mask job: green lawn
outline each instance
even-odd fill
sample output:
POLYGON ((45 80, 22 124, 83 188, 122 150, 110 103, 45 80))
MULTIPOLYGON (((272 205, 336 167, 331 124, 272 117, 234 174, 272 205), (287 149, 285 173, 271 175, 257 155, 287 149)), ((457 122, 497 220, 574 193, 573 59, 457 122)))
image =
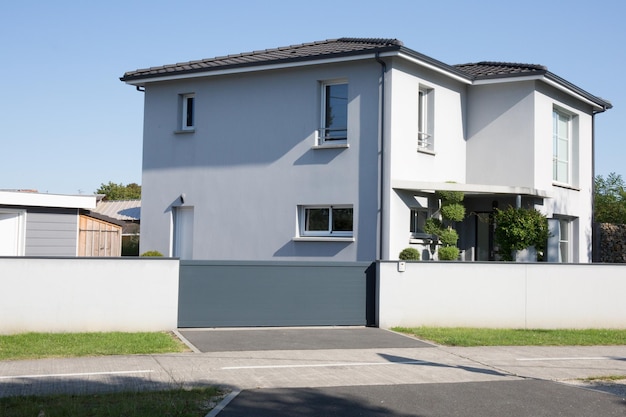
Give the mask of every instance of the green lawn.
POLYGON ((188 390, 182 389, 175 389, 167 391, 120 393, 93 395, 63 395, 16 397, 0 398, 0 416, 7 417, 28 417, 79 416, 102 417, 117 417, 121 416, 144 417, 164 416, 175 417, 203 417, 220 401, 224 394, 212 387, 188 390))
POLYGON ((499 329, 469 328, 444 328, 426 327, 410 328, 396 327, 391 330, 412 335, 418 338, 430 341, 440 345, 468 347, 477 346, 582 346, 605 345, 626 345, 626 330, 595 329, 577 330, 499 329))
POLYGON ((28 333, 0 336, 0 360, 32 359, 56 357, 143 354, 177 352, 186 351, 187 347, 170 333, 162 332, 145 332, 135 333, 110 332, 106 333, 28 333))

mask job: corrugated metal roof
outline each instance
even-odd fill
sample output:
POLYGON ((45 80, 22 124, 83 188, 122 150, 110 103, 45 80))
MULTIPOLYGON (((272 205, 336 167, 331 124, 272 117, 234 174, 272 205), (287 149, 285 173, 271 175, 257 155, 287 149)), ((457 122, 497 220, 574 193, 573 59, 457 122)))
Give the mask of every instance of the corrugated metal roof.
POLYGON ((103 200, 98 202, 97 207, 92 211, 115 219, 127 221, 140 221, 141 200, 130 200, 108 201, 103 200))

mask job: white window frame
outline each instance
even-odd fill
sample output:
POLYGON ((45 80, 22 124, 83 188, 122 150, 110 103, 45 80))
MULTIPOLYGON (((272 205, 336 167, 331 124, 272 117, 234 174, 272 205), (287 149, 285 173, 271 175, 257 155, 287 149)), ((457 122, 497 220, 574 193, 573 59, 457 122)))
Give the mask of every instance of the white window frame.
POLYGON ((299 207, 299 235, 302 237, 318 237, 351 238, 354 234, 354 210, 352 205, 304 205, 299 207), (328 230, 307 230, 307 210, 327 209, 329 213, 328 224, 328 230), (348 231, 341 231, 333 230, 333 209, 352 209, 352 230, 348 231))
POLYGON ((418 92, 417 115, 417 150, 421 152, 432 153, 434 152, 434 134, 433 130, 434 120, 434 108, 433 101, 434 89, 420 85, 418 92))
POLYGON ((195 93, 189 93, 185 94, 181 94, 180 119, 180 127, 181 131, 190 132, 195 131, 195 120, 196 112, 195 93), (188 125, 189 117, 191 117, 191 123, 188 125), (191 99, 191 110, 189 107, 189 102, 191 99))
POLYGON ((341 80, 324 81, 320 83, 321 87, 321 108, 320 110, 321 114, 320 127, 317 132, 316 146, 321 147, 347 147, 348 141, 348 113, 349 91, 349 82, 345 79, 339 79, 341 80), (333 138, 331 139, 327 133, 327 121, 326 116, 327 103, 329 99, 327 95, 327 88, 334 85, 346 85, 348 92, 346 99, 346 124, 345 129, 337 129, 346 131, 345 137, 333 138))
POLYGON ((573 154, 572 150, 573 142, 573 115, 567 112, 557 108, 553 108, 553 181, 556 183, 568 185, 572 183, 572 173, 573 154), (566 158, 565 160, 559 151, 559 145, 566 141, 566 158), (566 132, 561 132, 559 128, 559 122, 563 117, 566 122, 566 132), (565 174, 566 178, 561 178, 559 167, 562 164, 566 164, 566 170, 565 174))
POLYGON ((573 260, 572 236, 573 224, 573 220, 566 218, 557 218, 559 222, 559 261, 563 263, 571 263, 573 260))

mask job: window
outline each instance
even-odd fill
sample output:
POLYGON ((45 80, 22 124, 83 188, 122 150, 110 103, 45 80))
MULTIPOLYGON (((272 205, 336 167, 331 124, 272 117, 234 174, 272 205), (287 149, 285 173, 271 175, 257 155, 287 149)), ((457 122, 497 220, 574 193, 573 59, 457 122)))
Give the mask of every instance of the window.
POLYGON ((424 230, 425 223, 428 216, 428 209, 420 208, 421 209, 414 208, 410 208, 410 232, 412 237, 419 237, 422 235, 426 234, 424 230))
POLYGON ((571 222, 566 219, 559 219, 559 261, 564 263, 571 262, 570 247, 570 230, 571 222))
POLYGON ((347 126, 348 104, 348 84, 344 82, 336 82, 334 83, 322 83, 322 115, 321 126, 318 138, 318 145, 347 144, 347 126))
POLYGON ((555 109, 553 112, 553 180, 560 183, 569 184, 571 179, 571 169, 570 165, 571 159, 571 124, 571 116, 555 109))
POLYGON ((302 206, 300 213, 300 232, 301 236, 333 236, 344 237, 353 235, 353 208, 349 206, 302 206))
POLYGON ((409 225, 410 239, 421 239, 430 237, 424 230, 427 219, 431 216, 433 211, 430 204, 433 203, 428 196, 417 195, 413 195, 406 201, 409 208, 410 220, 409 225))
POLYGON ((185 94, 181 96, 181 131, 193 131, 195 128, 195 110, 194 106, 195 102, 195 94, 185 94))
POLYGON ((433 117, 433 90, 425 87, 420 87, 418 93, 418 112, 417 116, 418 128, 418 151, 423 151, 430 152, 434 151, 433 130, 434 121, 433 117))

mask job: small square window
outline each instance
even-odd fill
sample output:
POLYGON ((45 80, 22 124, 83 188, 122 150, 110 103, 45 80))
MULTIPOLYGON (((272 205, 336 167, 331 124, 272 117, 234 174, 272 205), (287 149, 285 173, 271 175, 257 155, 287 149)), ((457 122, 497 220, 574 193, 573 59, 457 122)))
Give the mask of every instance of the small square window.
POLYGON ((344 237, 353 235, 353 208, 349 206, 302 206, 300 210, 300 236, 340 236, 344 237))
POLYGON ((191 131, 195 129, 195 94, 185 94, 181 96, 181 130, 186 131, 191 131))

